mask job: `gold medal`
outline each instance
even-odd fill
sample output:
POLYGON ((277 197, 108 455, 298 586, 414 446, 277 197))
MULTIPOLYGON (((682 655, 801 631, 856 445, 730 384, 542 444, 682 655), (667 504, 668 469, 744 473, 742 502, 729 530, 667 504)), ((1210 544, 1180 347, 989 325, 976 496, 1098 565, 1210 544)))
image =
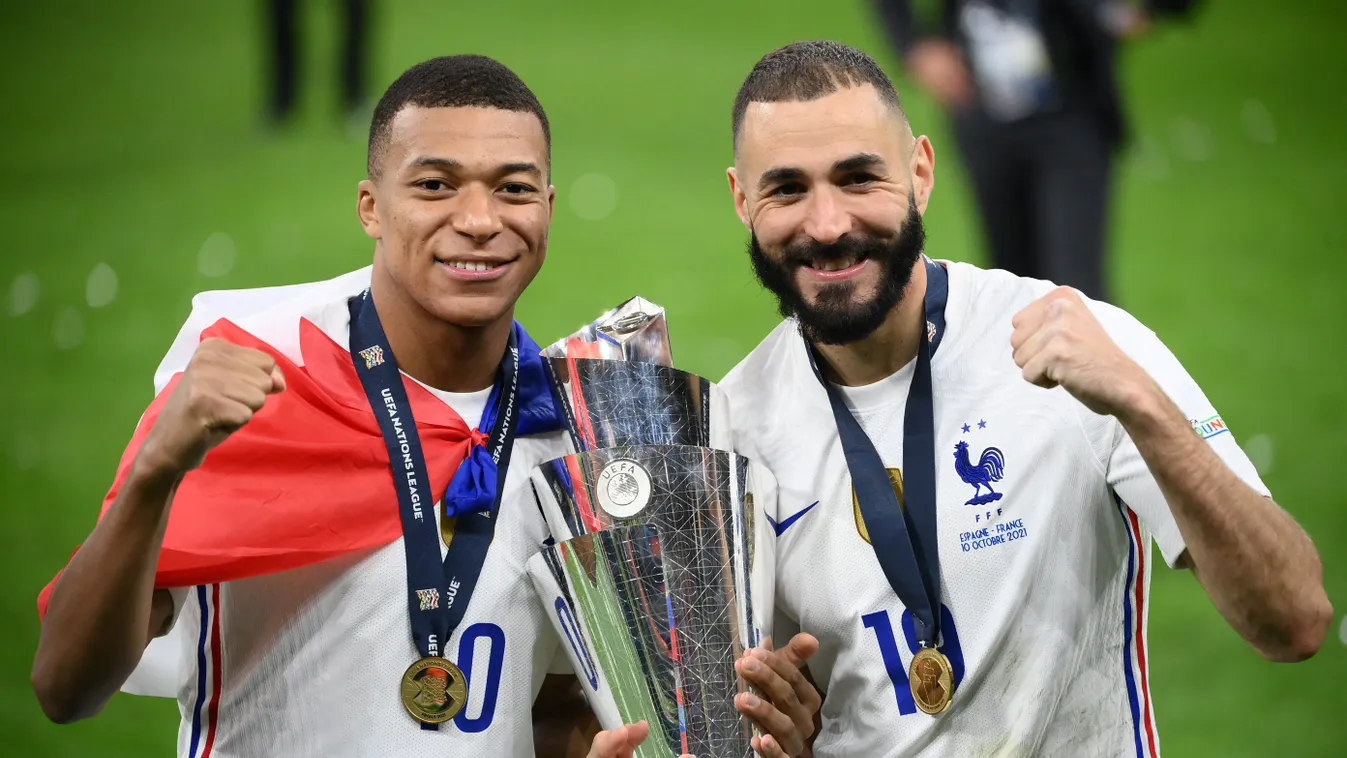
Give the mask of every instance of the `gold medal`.
POLYGON ((914 655, 909 668, 908 677, 911 693, 918 708, 925 713, 935 715, 942 713, 951 704, 954 686, 952 667, 950 662, 944 654, 933 648, 923 648, 914 655))
POLYGON ((401 690, 402 702, 409 713, 418 723, 439 724, 450 720, 462 710, 467 701, 467 686, 465 674, 453 663, 441 657, 425 657, 410 666, 402 677, 401 690))

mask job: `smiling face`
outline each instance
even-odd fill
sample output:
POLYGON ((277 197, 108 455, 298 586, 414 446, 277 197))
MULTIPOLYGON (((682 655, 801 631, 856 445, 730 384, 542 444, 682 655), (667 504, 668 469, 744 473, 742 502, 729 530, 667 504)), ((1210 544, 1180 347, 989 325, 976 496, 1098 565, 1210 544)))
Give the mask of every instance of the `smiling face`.
POLYGON ((398 111, 389 124, 387 145, 379 156, 380 166, 374 178, 360 182, 358 212, 366 234, 376 240, 375 263, 404 294, 439 321, 465 327, 486 326, 512 316, 514 304, 544 263, 555 190, 548 183, 548 146, 541 122, 533 113, 486 107, 405 107, 398 111))
POLYGON ((750 253, 761 282, 777 296, 783 314, 796 316, 807 336, 820 343, 843 344, 862 339, 876 330, 899 302, 922 250, 924 235, 921 220, 933 183, 934 156, 928 139, 913 137, 902 114, 883 100, 871 84, 842 87, 815 99, 749 103, 736 146, 736 165, 728 172, 738 215, 751 234, 750 253))

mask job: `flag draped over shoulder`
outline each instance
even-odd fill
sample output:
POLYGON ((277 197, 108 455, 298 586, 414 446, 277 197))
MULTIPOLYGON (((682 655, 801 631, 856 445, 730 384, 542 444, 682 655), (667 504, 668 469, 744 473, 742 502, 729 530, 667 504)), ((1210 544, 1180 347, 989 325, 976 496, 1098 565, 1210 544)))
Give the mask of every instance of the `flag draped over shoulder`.
MULTIPOLYGON (((298 321, 298 362, 284 350, 224 317, 199 332, 197 341, 213 337, 272 354, 286 379, 286 390, 272 396, 250 422, 208 453, 202 465, 186 475, 175 493, 156 574, 155 587, 181 587, 230 581, 297 568, 356 551, 387 545, 401 536, 401 525, 387 449, 348 352, 310 319, 288 314, 298 321)), ((435 499, 444 492, 462 463, 487 438, 421 385, 404 376, 404 383, 422 444, 435 499)), ((536 434, 560 428, 551 389, 535 344, 517 323, 521 356, 519 434, 536 434)), ((179 370, 155 396, 122 456, 115 479, 104 500, 100 519, 116 500, 137 454, 182 375, 179 370)), ((39 595, 39 613, 44 614, 56 578, 39 595)), ((282 333, 294 335, 293 322, 282 333)))

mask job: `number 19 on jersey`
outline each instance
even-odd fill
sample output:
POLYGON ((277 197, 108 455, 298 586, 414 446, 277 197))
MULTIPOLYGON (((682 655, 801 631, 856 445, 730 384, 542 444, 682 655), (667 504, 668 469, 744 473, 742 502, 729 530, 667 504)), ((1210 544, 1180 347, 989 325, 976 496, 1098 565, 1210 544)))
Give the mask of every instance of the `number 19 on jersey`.
MULTIPOLYGON (((916 714, 918 710, 910 689, 907 673, 908 668, 900 653, 889 612, 885 609, 861 616, 865 627, 874 631, 885 667, 893 687, 900 715, 916 714)), ((965 664, 957 632, 949 609, 942 604, 940 629, 943 639, 939 649, 948 657, 953 671, 954 687, 958 687, 964 676, 965 664)), ((901 616, 901 624, 909 656, 914 655, 920 649, 911 612, 905 609, 901 616)))

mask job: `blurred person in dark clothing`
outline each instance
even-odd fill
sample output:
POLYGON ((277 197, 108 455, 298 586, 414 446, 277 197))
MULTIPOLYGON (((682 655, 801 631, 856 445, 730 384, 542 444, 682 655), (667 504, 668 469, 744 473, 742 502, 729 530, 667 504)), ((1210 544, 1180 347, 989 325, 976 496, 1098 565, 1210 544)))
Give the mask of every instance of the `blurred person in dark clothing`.
POLYGON ((1115 0, 878 0, 880 16, 912 79, 923 88, 949 113, 952 132, 972 181, 993 265, 1020 274, 1074 287, 1092 298, 1108 299, 1103 269, 1114 153, 1126 139, 1126 121, 1115 69, 1118 41, 1147 33, 1152 17, 1188 15, 1197 0, 1145 0, 1141 6, 1115 0))
MULTIPOLYGON (((268 0, 266 9, 270 49, 268 117, 276 124, 284 122, 293 112, 297 97, 300 49, 297 0, 268 0)), ((340 82, 341 105, 345 119, 358 121, 362 129, 368 122, 365 73, 368 59, 368 2, 364 0, 339 0, 342 34, 338 67, 340 82)))

